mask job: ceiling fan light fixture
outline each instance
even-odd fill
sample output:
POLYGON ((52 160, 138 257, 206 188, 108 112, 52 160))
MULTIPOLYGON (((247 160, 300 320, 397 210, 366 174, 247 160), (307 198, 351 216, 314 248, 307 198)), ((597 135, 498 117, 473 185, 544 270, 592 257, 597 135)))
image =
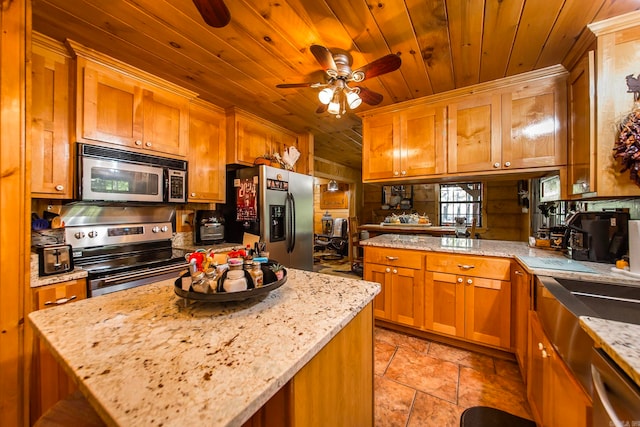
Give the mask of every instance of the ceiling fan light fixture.
POLYGON ((355 91, 348 92, 346 96, 347 103, 352 110, 357 108, 361 105, 362 101, 362 100, 358 94, 357 91, 353 90, 355 91))
POLYGON ((327 105, 330 103, 333 97, 334 93, 334 88, 327 87, 322 90, 318 93, 318 97, 321 103, 327 105))

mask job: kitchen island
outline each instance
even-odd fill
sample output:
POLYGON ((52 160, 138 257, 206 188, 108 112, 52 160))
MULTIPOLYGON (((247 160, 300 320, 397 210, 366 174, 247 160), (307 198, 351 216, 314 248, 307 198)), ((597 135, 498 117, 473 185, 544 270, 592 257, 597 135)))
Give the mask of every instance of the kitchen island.
POLYGON ((334 423, 336 419, 360 425, 373 423, 373 319, 371 302, 381 287, 376 283, 289 269, 287 283, 260 299, 224 304, 185 301, 174 293, 172 280, 160 282, 31 313, 30 322, 104 421, 110 425, 156 425, 171 426, 196 424, 211 426, 241 425, 268 407, 295 425, 308 425, 311 420, 317 423, 334 423))

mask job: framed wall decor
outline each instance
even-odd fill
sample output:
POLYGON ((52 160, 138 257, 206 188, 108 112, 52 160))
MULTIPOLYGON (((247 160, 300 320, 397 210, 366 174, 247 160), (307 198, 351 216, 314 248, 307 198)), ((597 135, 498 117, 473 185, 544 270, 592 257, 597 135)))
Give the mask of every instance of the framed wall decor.
POLYGON ((339 190, 335 191, 328 191, 326 183, 320 186, 320 209, 346 209, 349 207, 348 202, 348 186, 339 183, 339 190))

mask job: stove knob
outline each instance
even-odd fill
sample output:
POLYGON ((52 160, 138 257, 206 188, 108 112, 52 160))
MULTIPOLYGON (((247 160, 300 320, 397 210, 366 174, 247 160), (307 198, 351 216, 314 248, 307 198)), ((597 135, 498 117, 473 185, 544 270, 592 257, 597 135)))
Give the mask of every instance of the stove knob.
POLYGON ((152 228, 152 232, 154 233, 158 233, 160 230, 161 229, 157 226, 155 226, 152 228))
POLYGON ((75 238, 77 239, 81 239, 85 237, 85 233, 83 232, 76 232, 74 235, 75 238))
POLYGON ((88 234, 89 237, 92 238, 97 237, 98 235, 97 231, 90 231, 88 234))
POLYGON ((162 232, 167 232, 168 230, 168 226, 163 226, 161 229, 162 232))

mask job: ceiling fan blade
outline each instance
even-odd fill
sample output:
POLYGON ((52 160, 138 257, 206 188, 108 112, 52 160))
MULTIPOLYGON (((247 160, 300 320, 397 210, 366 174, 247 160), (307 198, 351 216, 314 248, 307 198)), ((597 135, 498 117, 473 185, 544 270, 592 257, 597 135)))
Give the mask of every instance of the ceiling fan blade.
POLYGON ((353 71, 352 75, 355 81, 362 81, 365 79, 374 77, 388 73, 397 70, 401 65, 401 58, 395 54, 389 54, 359 68, 353 71), (361 74, 362 78, 358 79, 356 75, 361 74))
POLYGON ((383 95, 376 92, 370 90, 364 87, 359 87, 359 95, 362 101, 370 105, 377 105, 383 101, 383 95))
POLYGON ((325 104, 320 104, 316 110, 316 113, 318 114, 325 113, 323 112, 327 111, 328 106, 325 104))
POLYGON ((322 67, 324 71, 331 70, 338 70, 332 54, 326 47, 318 45, 313 45, 309 48, 317 61, 322 67))
POLYGON ((223 0, 192 0, 207 25, 217 28, 225 27, 230 21, 231 17, 230 13, 223 0))
POLYGON ((317 84, 318 83, 313 83, 307 82, 305 83, 297 83, 283 84, 279 84, 275 86, 278 88, 294 88, 311 87, 317 84))

